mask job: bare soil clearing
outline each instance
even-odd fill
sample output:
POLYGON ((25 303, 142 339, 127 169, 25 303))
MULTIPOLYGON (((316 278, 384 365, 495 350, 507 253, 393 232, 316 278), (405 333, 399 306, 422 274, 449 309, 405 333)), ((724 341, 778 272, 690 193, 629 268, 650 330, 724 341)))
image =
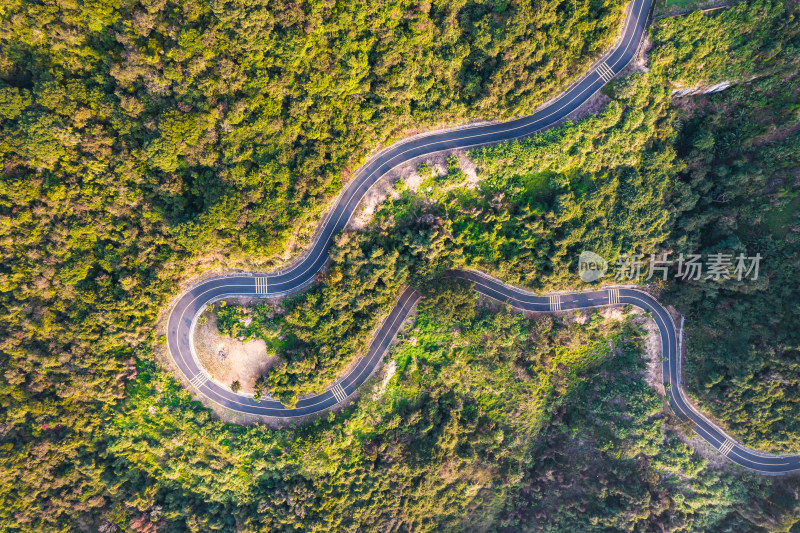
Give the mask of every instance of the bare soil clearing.
POLYGON ((657 326, 655 322, 652 318, 642 318, 643 324, 643 328, 648 334, 644 345, 647 364, 647 371, 646 378, 647 382, 657 393, 661 398, 665 398, 666 394, 664 387, 662 373, 662 360, 663 356, 662 351, 660 334, 657 326))
POLYGON ((384 202, 390 197, 399 198, 396 188, 397 182, 401 180, 412 192, 417 192, 424 179, 417 172, 417 166, 424 162, 430 166, 436 176, 445 176, 448 171, 447 157, 454 155, 458 158, 460 167, 468 179, 450 188, 463 187, 474 188, 480 180, 477 174, 477 167, 464 150, 455 150, 446 153, 436 154, 405 163, 386 173, 363 197, 356 211, 347 226, 347 231, 356 231, 364 228, 371 220, 373 215, 384 202))
MULTIPOLYGON (((266 373, 276 360, 277 356, 268 356, 265 342, 260 339, 243 342, 227 336, 219 335, 217 327, 216 310, 219 304, 215 304, 208 307, 201 316, 195 329, 194 342, 195 350, 201 363, 216 381, 228 387, 235 381, 239 382, 241 386, 240 392, 247 393, 252 393, 257 379, 266 373)), ((230 300, 228 304, 241 305, 241 302, 230 300)))

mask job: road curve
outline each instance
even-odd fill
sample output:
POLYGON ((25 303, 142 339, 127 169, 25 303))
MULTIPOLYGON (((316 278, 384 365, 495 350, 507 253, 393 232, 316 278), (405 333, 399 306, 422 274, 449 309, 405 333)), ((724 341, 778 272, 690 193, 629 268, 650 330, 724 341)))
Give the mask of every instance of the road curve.
MULTIPOLYGON (((531 135, 557 124, 590 98, 626 66, 637 53, 644 34, 652 0, 633 0, 629 6, 624 28, 618 44, 580 80, 552 102, 532 115, 504 123, 479 126, 423 136, 393 145, 366 163, 342 192, 333 209, 325 219, 310 249, 291 269, 276 273, 223 275, 202 281, 180 296, 170 312, 167 328, 167 343, 172 359, 188 381, 199 393, 221 406, 237 412, 281 418, 294 418, 321 412, 345 401, 371 374, 420 297, 416 289, 406 289, 391 312, 376 333, 368 351, 345 376, 319 395, 299 401, 294 408, 287 408, 274 399, 253 400, 252 396, 234 393, 212 379, 198 361, 191 340, 197 317, 208 304, 221 299, 235 297, 267 297, 293 293, 310 284, 326 262, 334 236, 344 229, 363 195, 387 172, 408 161, 435 153, 495 144, 531 135)), ((664 355, 663 374, 668 380, 667 393, 671 407, 681 418, 691 421, 696 432, 735 463, 758 472, 774 474, 800 470, 800 458, 793 456, 773 456, 761 454, 740 446, 691 406, 684 396, 680 382, 680 362, 676 327, 671 317, 660 304, 644 292, 627 288, 608 288, 592 292, 537 296, 474 271, 456 271, 448 274, 469 281, 479 293, 526 311, 547 312, 630 304, 651 312, 659 328, 664 355)))
POLYGON ((765 474, 781 474, 800 470, 800 456, 781 456, 764 454, 747 448, 737 443, 721 429, 710 421, 691 404, 685 396, 680 379, 680 341, 677 327, 668 311, 649 294, 638 289, 623 287, 608 287, 595 291, 537 296, 529 292, 503 283, 496 279, 476 271, 455 271, 449 273, 450 277, 460 278, 472 283, 477 292, 490 298, 506 303, 517 309, 534 312, 555 312, 623 305, 632 305, 650 313, 659 330, 662 354, 662 374, 664 378, 665 390, 670 406, 680 419, 690 422, 694 431, 727 458, 743 467, 765 474))

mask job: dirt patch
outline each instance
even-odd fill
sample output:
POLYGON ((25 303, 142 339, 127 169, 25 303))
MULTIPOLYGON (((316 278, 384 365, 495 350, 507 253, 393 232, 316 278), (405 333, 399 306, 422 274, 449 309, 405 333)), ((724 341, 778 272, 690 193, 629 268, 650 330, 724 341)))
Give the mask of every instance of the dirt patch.
POLYGON ((384 174, 381 178, 367 193, 360 202, 346 228, 347 231, 356 231, 365 227, 370 221, 380 205, 390 197, 395 198, 400 197, 394 187, 401 179, 409 189, 416 192, 423 180, 417 173, 417 168, 420 163, 427 162, 436 172, 440 172, 440 167, 446 169, 446 160, 444 155, 435 155, 427 158, 410 161, 398 166, 384 174))
POLYGON ((639 52, 625 68, 621 70, 617 77, 620 78, 636 72, 648 72, 649 52, 652 48, 653 44, 649 39, 648 35, 646 34, 640 46, 639 52))
POLYGON ((588 323, 591 317, 591 312, 579 312, 567 320, 567 322, 572 322, 576 323, 580 325, 584 325, 588 323))
POLYGON ((397 366, 395 361, 391 361, 387 366, 385 370, 383 379, 382 380, 376 397, 382 396, 385 391, 387 385, 396 372, 397 366))
POLYGON ((414 170, 408 177, 404 178, 404 182, 409 189, 416 192, 424 179, 416 173, 416 169, 420 164, 425 163, 431 168, 435 176, 440 177, 446 175, 448 170, 447 159, 451 153, 446 153, 434 154, 415 163, 414 170))
POLYGON ((474 188, 480 180, 477 173, 477 168, 473 161, 468 157, 466 151, 459 150, 436 154, 404 163, 388 172, 372 187, 362 199, 347 226, 347 231, 355 231, 364 228, 369 222, 382 203, 389 198, 400 198, 395 186, 400 179, 408 189, 416 193, 425 179, 416 172, 419 164, 426 163, 438 177, 446 175, 448 171, 447 158, 453 154, 458 158, 460 167, 468 179, 450 188, 465 187, 474 188))
POLYGON ((654 389, 662 398, 666 396, 663 384, 662 369, 662 353, 659 329, 652 318, 642 319, 642 328, 648 333, 644 345, 647 364, 646 381, 650 387, 654 389))
POLYGON ((615 321, 620 322, 624 321, 626 315, 621 305, 620 307, 602 307, 597 310, 602 317, 615 321))
MULTIPOLYGON (((419 188, 424 180, 425 179, 421 176, 414 170, 404 177, 403 180, 405 184, 412 192, 416 192, 419 188)), ((437 172, 439 172, 430 160, 426 162, 437 172)))
MULTIPOLYGON (((399 196, 393 187, 398 178, 397 176, 387 176, 380 180, 365 194, 347 225, 346 231, 356 231, 362 229, 367 225, 378 208, 388 197, 398 198, 399 196)), ((388 174, 396 173, 393 171, 388 174)))
POLYGON ((277 360, 277 356, 269 356, 267 352, 266 343, 261 339, 242 342, 233 338, 219 334, 217 328, 216 310, 220 304, 215 304, 208 307, 201 316, 195 329, 193 342, 197 356, 201 363, 217 382, 229 388, 234 381, 238 381, 241 387, 240 392, 247 393, 252 393, 257 379, 265 373, 277 360))
POLYGON ((475 188, 480 180, 477 173, 477 168, 473 161, 463 151, 459 151, 455 154, 459 161, 459 164, 461 169, 467 177, 466 181, 462 186, 469 188, 475 188))

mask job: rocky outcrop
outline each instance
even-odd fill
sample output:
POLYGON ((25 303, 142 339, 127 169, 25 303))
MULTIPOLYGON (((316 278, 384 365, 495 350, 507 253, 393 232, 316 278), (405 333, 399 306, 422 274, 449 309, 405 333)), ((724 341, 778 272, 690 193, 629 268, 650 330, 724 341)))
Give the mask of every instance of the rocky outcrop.
POLYGON ((724 81, 713 85, 701 85, 693 88, 675 89, 671 92, 673 97, 679 97, 713 93, 722 91, 731 86, 731 81, 724 81))

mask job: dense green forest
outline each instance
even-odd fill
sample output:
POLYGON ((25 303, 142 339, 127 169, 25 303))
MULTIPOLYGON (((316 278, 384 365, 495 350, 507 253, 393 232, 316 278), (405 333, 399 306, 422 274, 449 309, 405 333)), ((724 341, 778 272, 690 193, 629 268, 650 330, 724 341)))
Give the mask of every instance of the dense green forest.
MULTIPOLYGON (((623 2, 541 2, 534 7, 524 2, 310 2, 302 4, 236 1, 35 3, 20 0, 7 3, 1 14, 3 47, 0 63, 4 108, 4 153, 17 162, 17 172, 27 175, 35 170, 53 182, 46 186, 104 184, 112 175, 125 184, 120 205, 149 213, 148 220, 173 249, 195 253, 232 249, 231 255, 254 254, 266 260, 279 253, 299 225, 315 221, 326 196, 333 194, 372 148, 411 128, 482 117, 495 118, 528 112, 572 79, 613 42, 622 19, 623 2)), ((86 259, 75 266, 77 272, 99 267, 86 259)))
POLYGON ((798 179, 800 164, 800 130, 797 123, 800 110, 800 77, 776 75, 706 98, 702 108, 688 111, 681 117, 677 149, 687 165, 680 178, 689 187, 680 194, 682 203, 693 207, 681 218, 675 233, 676 246, 687 247, 707 254, 721 251, 763 255, 758 282, 744 283, 732 279, 719 283, 688 282, 671 287, 665 298, 687 314, 690 352, 686 364, 687 381, 704 406, 750 446, 784 453, 800 449, 800 334, 800 277, 796 269, 800 261, 800 186, 798 179))
POLYGON ((31 530, 75 524, 76 516, 108 515, 113 504, 127 498, 108 486, 106 473, 116 459, 106 455, 105 423, 137 376, 136 365, 148 360, 141 347, 178 284, 203 269, 254 262, 267 267, 279 260, 290 236, 315 222, 328 199, 372 148, 407 130, 486 115, 492 117, 528 111, 577 75, 612 41, 622 17, 622 2, 542 3, 535 9, 523 2, 497 3, 315 2, 274 5, 270 2, 30 2, 19 0, 0 5, 0 138, 2 221, 0 400, 3 526, 31 530))
MULTIPOLYGON (((717 98, 744 93, 779 110, 777 116, 759 114, 762 127, 790 127, 796 123, 795 78, 783 79, 797 67, 798 25, 789 26, 782 8, 762 3, 755 10, 768 26, 782 29, 783 41, 774 45, 767 61, 750 40, 766 33, 761 24, 737 40, 708 44, 702 39, 696 55, 669 52, 675 40, 666 40, 657 32, 658 42, 668 42, 652 54, 661 68, 632 74, 613 84, 613 100, 600 115, 525 140, 471 152, 483 179, 476 189, 456 188, 464 175, 451 157, 447 174, 434 178, 425 163, 418 171, 425 179, 417 194, 400 189, 401 199, 390 201, 375 217, 373 232, 344 236, 332 255, 335 262, 325 282, 302 297, 288 317, 289 326, 284 332, 297 341, 284 354, 285 365, 267 376, 266 386, 285 402, 292 404, 299 395, 320 391, 362 350, 374 326, 374 315, 387 312, 400 288, 419 272, 415 285, 425 287, 437 272, 465 265, 490 271, 505 280, 539 290, 574 288, 576 284, 574 260, 583 249, 591 249, 613 262, 622 253, 652 254, 666 249, 705 254, 719 250, 702 246, 698 211, 711 217, 713 201, 695 205, 709 183, 690 180, 692 160, 682 156, 685 132, 669 97, 674 83, 689 83, 682 77, 673 83, 676 69, 666 67, 666 56, 694 65, 704 58, 706 84, 725 79, 742 64, 765 77, 759 81, 730 90, 717 98), (783 84, 783 100, 761 92, 761 86, 783 84), (419 262, 422 256, 435 265, 419 262), (724 62, 717 61, 720 56, 732 58, 724 62)), ((729 30, 743 18, 755 16, 741 7, 719 17, 729 30)), ((687 33, 711 26, 701 17, 693 16, 684 20, 687 33)), ((757 250, 741 246, 727 246, 727 251, 754 254, 757 250)), ((775 195, 790 195, 794 184, 790 179, 775 195)), ((667 37, 675 33, 675 20, 668 20, 663 30, 667 37)), ((760 190, 757 180, 749 180, 747 194, 760 190)), ((748 174, 744 168, 736 174, 741 182, 748 174)), ((711 37, 730 36, 715 29, 711 37)), ((753 290, 753 286, 740 285, 738 290, 753 290)), ((703 290, 719 289, 704 283, 703 290)), ((794 168, 791 158, 783 166, 794 168)))
POLYGON ((234 309, 225 326, 232 335, 288 335, 276 348, 284 360, 262 385, 286 401, 319 388, 355 357, 404 282, 427 291, 416 324, 389 357, 397 372, 384 388, 378 383, 347 410, 301 427, 234 426, 220 421, 194 400, 156 359, 155 319, 182 280, 205 268, 241 264, 244 256, 265 267, 275 264, 295 229, 314 224, 325 201, 373 147, 411 128, 476 117, 497 118, 529 111, 585 67, 611 40, 621 18, 622 3, 301 4, 124 2, 34 3, 20 1, 0 7, 0 188, 2 228, 0 388, 0 529, 11 531, 83 531, 461 530, 789 530, 800 515, 792 479, 765 479, 708 463, 681 441, 682 433, 642 378, 641 333, 633 318, 617 323, 594 315, 584 324, 476 306, 468 287, 437 281, 446 267, 472 265, 538 290, 578 286, 573 260, 587 246, 611 259, 624 252, 745 250, 765 254, 761 283, 669 283, 661 296, 688 317, 688 388, 705 410, 749 444, 764 449, 799 450, 797 418, 797 201, 798 26, 793 5, 758 0, 716 14, 663 20, 653 31, 649 70, 618 79, 607 91, 612 100, 601 114, 530 139, 470 153, 483 180, 476 189, 460 188, 457 164, 420 193, 403 190, 380 210, 366 231, 340 237, 322 283, 285 303, 288 313, 259 332, 239 332, 234 309), (672 102, 671 89, 727 79, 742 83, 721 94, 672 102))
MULTIPOLYGON (((284 333, 298 340, 292 344, 298 348, 283 353, 285 364, 267 375, 267 387, 280 399, 291 404, 300 395, 321 390, 361 351, 375 326, 374 316, 387 313, 403 286, 408 283, 425 289, 447 269, 467 265, 496 271, 512 282, 524 282, 536 288, 575 285, 575 275, 569 264, 587 242, 603 243, 597 250, 617 249, 621 245, 643 244, 648 252, 667 238, 670 215, 663 210, 665 189, 675 153, 665 149, 661 154, 650 148, 668 96, 666 90, 652 91, 646 76, 634 75, 628 82, 632 100, 640 99, 650 118, 643 118, 637 107, 624 109, 627 99, 610 106, 602 117, 567 126, 528 143, 504 147, 475 159, 483 166, 484 159, 523 161, 526 155, 534 159, 536 152, 560 153, 591 138, 603 138, 602 131, 626 130, 633 119, 642 130, 640 151, 625 151, 626 163, 605 172, 602 180, 594 180, 589 163, 579 155, 571 159, 575 169, 588 167, 577 176, 543 165, 536 175, 493 173, 476 189, 451 189, 447 195, 418 195, 406 190, 375 215, 372 231, 344 236, 332 253, 333 262, 325 282, 289 304, 284 333), (617 208, 613 213, 599 208, 618 196, 617 208), (649 159, 645 166, 638 163, 646 151, 649 159), (618 216, 636 224, 616 224, 618 216)), ((611 153, 619 147, 611 134, 605 143, 599 142, 590 152, 602 162, 602 148, 611 153)))

